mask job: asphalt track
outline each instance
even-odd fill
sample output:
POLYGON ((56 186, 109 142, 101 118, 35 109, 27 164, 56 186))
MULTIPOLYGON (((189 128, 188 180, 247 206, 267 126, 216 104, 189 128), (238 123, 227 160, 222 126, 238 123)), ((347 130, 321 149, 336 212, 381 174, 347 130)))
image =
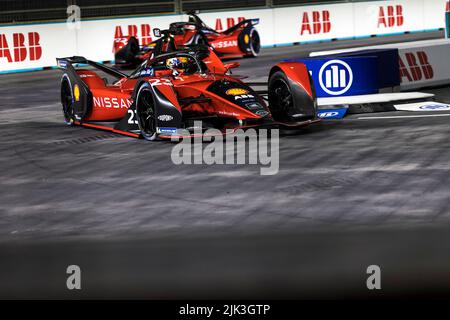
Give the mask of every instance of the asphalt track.
MULTIPOLYGON (((67 127, 63 124, 59 100, 59 70, 44 71, 0 76, 0 297, 39 298, 55 297, 214 298, 230 297, 261 298, 361 297, 369 294, 365 288, 365 268, 372 263, 387 268, 387 291, 389 295, 414 294, 448 294, 450 279, 450 260, 445 255, 449 247, 450 195, 450 113, 441 112, 424 114, 400 112, 353 115, 341 121, 328 121, 280 139, 280 169, 277 175, 261 176, 257 165, 174 165, 171 160, 172 143, 162 142, 153 143, 95 130, 67 127), (65 290, 65 268, 70 264, 80 264, 87 283, 79 293, 65 290)), ((264 81, 271 66, 283 59, 301 57, 312 51, 343 47, 434 38, 441 33, 429 33, 266 49, 258 59, 244 59, 237 75, 251 75, 249 80, 264 81)), ((436 100, 450 103, 450 88, 427 90, 438 95, 436 100)))

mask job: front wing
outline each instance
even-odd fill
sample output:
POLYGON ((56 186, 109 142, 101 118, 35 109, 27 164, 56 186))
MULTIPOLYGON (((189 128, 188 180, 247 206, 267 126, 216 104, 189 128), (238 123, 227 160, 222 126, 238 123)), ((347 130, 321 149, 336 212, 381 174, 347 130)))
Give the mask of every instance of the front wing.
POLYGON ((274 129, 291 130, 295 130, 303 128, 310 125, 318 123, 322 121, 321 119, 313 119, 304 121, 287 123, 283 122, 270 122, 258 124, 244 125, 229 126, 217 133, 212 134, 207 132, 207 131, 199 133, 195 132, 190 132, 186 135, 186 130, 178 130, 175 132, 168 134, 160 134, 159 137, 160 139, 169 140, 173 139, 176 140, 194 138, 198 138, 218 136, 224 136, 236 133, 238 130, 257 129, 274 129))

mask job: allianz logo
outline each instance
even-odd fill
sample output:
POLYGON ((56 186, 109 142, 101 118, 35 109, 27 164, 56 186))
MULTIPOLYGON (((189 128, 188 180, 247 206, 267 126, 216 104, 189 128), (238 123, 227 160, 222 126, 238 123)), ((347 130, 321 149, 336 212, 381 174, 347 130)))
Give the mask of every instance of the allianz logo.
POLYGON ((346 93, 351 87, 353 83, 353 72, 350 66, 344 61, 335 59, 327 62, 322 66, 319 72, 319 83, 323 91, 324 91, 330 95, 338 96, 346 93))

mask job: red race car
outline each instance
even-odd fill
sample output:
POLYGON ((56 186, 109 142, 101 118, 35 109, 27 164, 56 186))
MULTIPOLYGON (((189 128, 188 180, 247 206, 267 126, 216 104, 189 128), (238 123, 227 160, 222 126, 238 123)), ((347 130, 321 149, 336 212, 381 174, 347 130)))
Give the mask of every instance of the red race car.
POLYGON ((148 140, 169 139, 174 136, 187 136, 180 133, 194 132, 194 121, 202 120, 202 130, 215 127, 225 133, 241 128, 258 127, 276 127, 288 129, 296 129, 318 121, 316 114, 316 101, 310 76, 304 64, 297 62, 282 62, 272 68, 269 75, 268 90, 263 92, 257 92, 239 78, 229 75, 229 69, 240 66, 237 62, 224 64, 209 46, 200 47, 164 54, 144 62, 129 76, 117 70, 81 57, 61 58, 57 59, 58 65, 64 72, 61 82, 61 100, 65 122, 69 125, 78 125, 112 131, 134 137, 142 137, 148 140), (89 65, 115 79, 111 84, 104 78, 91 68, 74 68, 78 64, 89 65))
MULTIPOLYGON (((260 38, 258 33, 254 26, 259 23, 259 19, 251 19, 242 21, 230 28, 222 32, 218 32, 210 28, 193 12, 189 12, 189 22, 176 22, 171 24, 163 39, 159 39, 146 45, 140 45, 138 39, 130 36, 116 39, 113 46, 115 55, 115 65, 123 67, 130 67, 135 66, 145 60, 156 56, 162 53, 167 53, 183 47, 201 44, 211 46, 219 57, 224 58, 256 57, 260 51, 260 38)), ((159 29, 155 29, 155 36, 161 36, 159 29)))

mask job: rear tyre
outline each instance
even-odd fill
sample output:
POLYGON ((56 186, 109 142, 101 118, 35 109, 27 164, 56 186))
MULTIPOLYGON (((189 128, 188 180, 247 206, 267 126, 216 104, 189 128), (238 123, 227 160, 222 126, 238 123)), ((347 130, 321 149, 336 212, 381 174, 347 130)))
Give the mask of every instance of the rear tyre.
POLYGON ((260 37, 258 32, 255 28, 251 27, 247 27, 243 30, 242 30, 238 37, 238 45, 240 50, 244 57, 256 57, 259 55, 261 47, 260 42, 260 37))
POLYGON ((73 105, 74 101, 72 91, 72 89, 69 82, 66 77, 63 77, 61 84, 61 100, 62 108, 64 119, 64 121, 67 125, 72 126, 75 124, 75 115, 73 105))
POLYGON ((259 34, 256 29, 252 28, 249 34, 250 40, 249 44, 251 52, 250 56, 252 57, 256 57, 259 55, 261 47, 259 34))
POLYGON ((152 92, 149 84, 145 82, 139 89, 136 98, 136 114, 139 128, 142 135, 145 139, 151 141, 156 140, 157 136, 156 127, 156 116, 153 97, 153 92, 152 92))

